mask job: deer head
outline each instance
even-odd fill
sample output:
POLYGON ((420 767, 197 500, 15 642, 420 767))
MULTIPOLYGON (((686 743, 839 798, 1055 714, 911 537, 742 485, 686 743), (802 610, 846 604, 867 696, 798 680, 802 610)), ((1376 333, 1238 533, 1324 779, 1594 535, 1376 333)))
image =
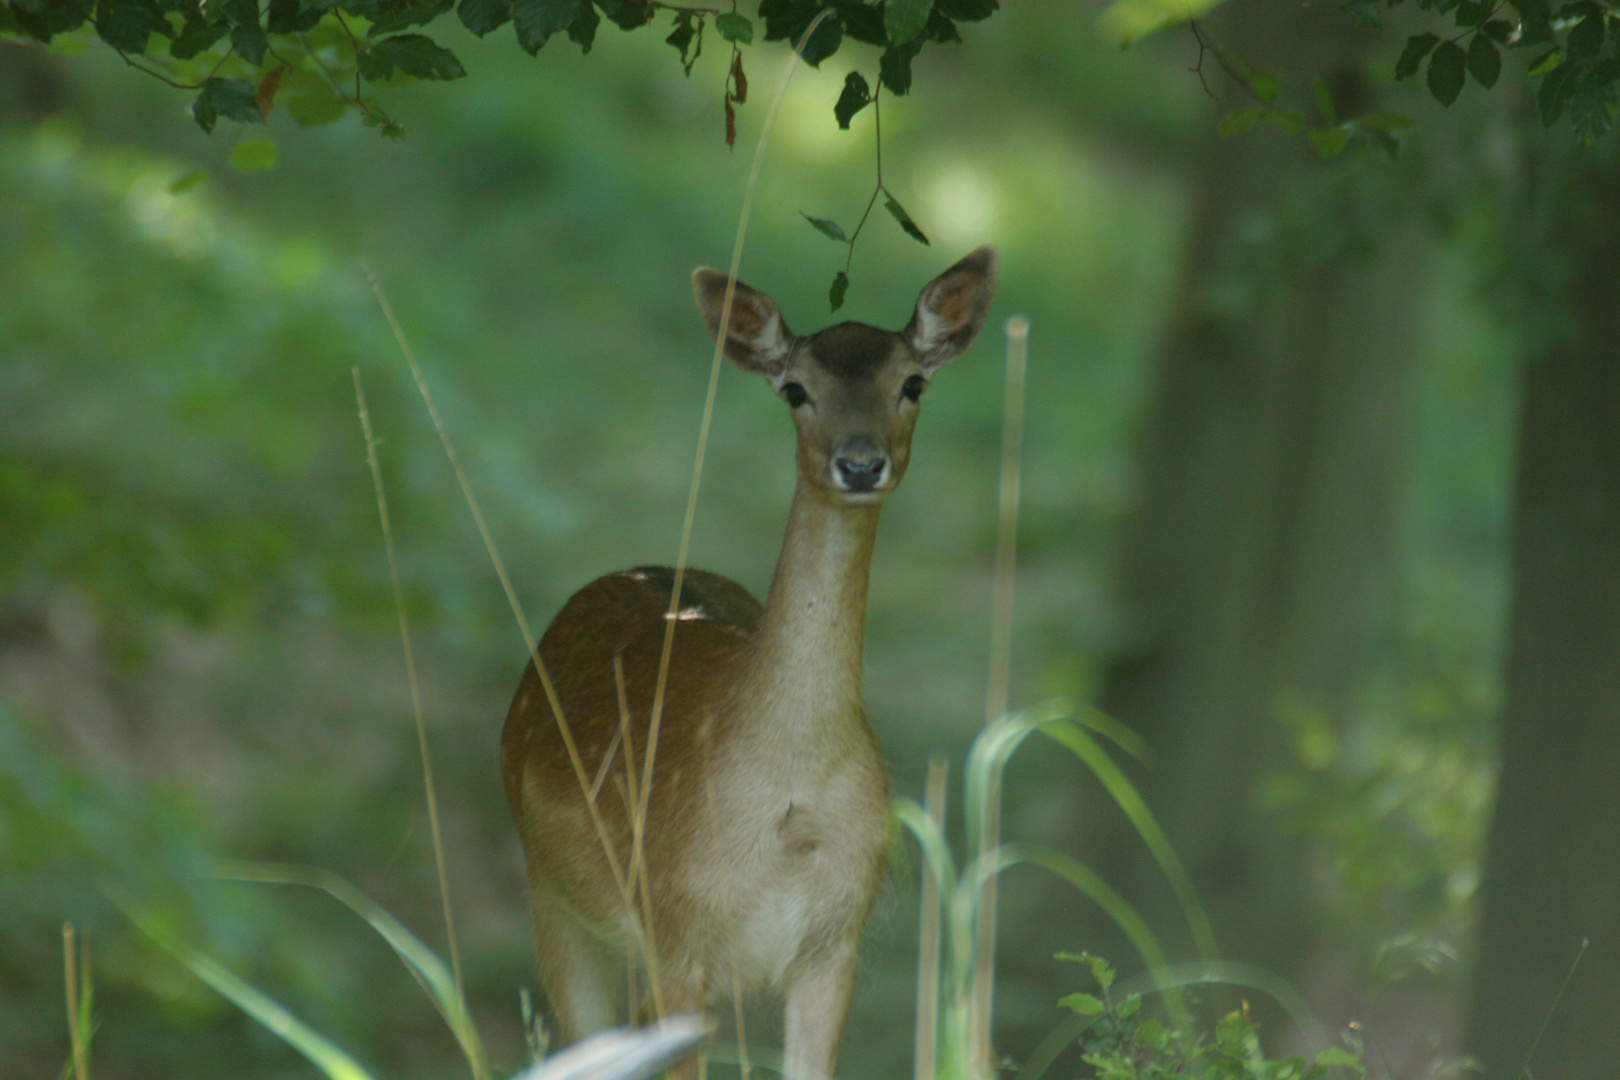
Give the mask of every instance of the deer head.
MULTIPOLYGON (((797 460, 800 480, 841 503, 875 504, 896 488, 906 469, 919 400, 936 370, 965 351, 982 328, 996 284, 999 260, 994 249, 983 245, 924 287, 910 322, 897 333, 854 322, 841 323, 804 338, 793 335, 773 299, 741 282, 736 282, 724 352, 742 370, 764 376, 791 408, 798 438, 797 460)), ((694 296, 711 334, 718 335, 728 276, 702 267, 693 274, 694 296)))

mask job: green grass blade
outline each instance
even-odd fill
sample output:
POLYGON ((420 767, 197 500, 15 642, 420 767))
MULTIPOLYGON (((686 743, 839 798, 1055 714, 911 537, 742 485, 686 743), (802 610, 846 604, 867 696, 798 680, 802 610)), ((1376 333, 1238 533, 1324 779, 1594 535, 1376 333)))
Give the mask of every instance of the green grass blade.
MULTIPOLYGON (((891 814, 918 839, 925 862, 938 885, 941 901, 945 904, 950 945, 951 1000, 965 994, 971 973, 972 939, 972 901, 964 912, 961 905, 954 858, 942 833, 919 804, 907 797, 898 797, 891 802, 891 814)), ((945 1012, 951 1011, 949 1001, 945 1012)))
POLYGON ((987 799, 990 792, 998 789, 997 781, 1008 760, 1027 736, 1043 724, 1067 716, 1066 707, 1062 702, 1048 701, 1028 709, 1006 715, 989 724, 973 742, 966 769, 965 809, 968 831, 966 851, 977 852, 980 846, 980 835, 988 815, 987 799))
POLYGON ((1074 720, 1111 741, 1122 750, 1143 764, 1151 767, 1157 765, 1157 756, 1149 745, 1128 727, 1101 710, 1091 706, 1082 706, 1073 710, 1074 720))
POLYGON ((901 796, 891 801, 891 814, 916 837, 923 854, 925 864, 937 883, 943 895, 951 888, 956 879, 955 864, 948 845, 939 829, 929 817, 923 807, 910 798, 901 796))
POLYGON ((303 1055, 331 1080, 373 1080, 371 1074, 345 1052, 300 1020, 280 1004, 212 959, 168 934, 151 915, 116 901, 138 928, 201 980, 303 1055))
POLYGON ((325 891, 365 920, 390 945, 424 989, 453 1033, 475 1077, 489 1076, 486 1051, 451 972, 444 962, 407 928, 381 906, 337 874, 318 868, 275 863, 239 862, 222 865, 215 875, 223 879, 306 886, 325 891))
POLYGON ((1180 860, 1151 811, 1134 786, 1100 744, 1076 723, 1058 716, 1039 725, 1041 731, 1073 752, 1097 778, 1129 818, 1168 880, 1187 918, 1197 949, 1203 959, 1213 961, 1217 954, 1212 927, 1180 860))
POLYGON ((1149 970, 1167 969, 1168 961, 1155 935, 1134 908, 1095 872, 1073 857, 1053 850, 1023 843, 1008 843, 998 848, 991 868, 972 864, 965 874, 961 888, 973 896, 983 878, 1021 864, 1038 866, 1064 880, 1097 905, 1126 935, 1149 970))

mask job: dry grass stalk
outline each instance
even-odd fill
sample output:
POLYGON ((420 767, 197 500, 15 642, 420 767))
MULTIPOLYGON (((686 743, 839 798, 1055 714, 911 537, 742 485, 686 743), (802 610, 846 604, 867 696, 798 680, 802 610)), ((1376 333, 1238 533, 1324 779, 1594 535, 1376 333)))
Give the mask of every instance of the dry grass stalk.
MULTIPOLYGON (((993 587, 991 650, 986 705, 986 724, 992 723, 1007 712, 1010 682, 1012 619, 1024 412, 1024 392, 1029 321, 1022 316, 1012 316, 1006 324, 1007 349, 1002 450, 999 491, 998 534, 993 587)), ((975 958, 970 1014, 970 1060, 983 1076, 994 1076, 991 1024, 994 983, 997 896, 997 876, 989 874, 981 887, 976 924, 975 958)), ((978 856, 987 864, 999 844, 1000 788, 999 772, 986 799, 986 813, 978 856)))
MULTIPOLYGON (((915 1080, 936 1080, 938 1046, 939 1002, 942 938, 941 882, 936 879, 937 869, 930 865, 924 868, 921 886, 915 1064, 915 1080)), ((930 760, 925 791, 926 814, 935 827, 943 831, 944 825, 948 762, 943 754, 934 754, 930 760)))
POLYGON ((357 365, 353 370, 359 420, 361 425, 380 518, 394 601, 403 649, 423 771, 424 786, 453 978, 457 995, 465 997, 436 796, 436 792, 419 688, 419 680, 399 576, 396 551, 377 449, 360 371, 357 365))

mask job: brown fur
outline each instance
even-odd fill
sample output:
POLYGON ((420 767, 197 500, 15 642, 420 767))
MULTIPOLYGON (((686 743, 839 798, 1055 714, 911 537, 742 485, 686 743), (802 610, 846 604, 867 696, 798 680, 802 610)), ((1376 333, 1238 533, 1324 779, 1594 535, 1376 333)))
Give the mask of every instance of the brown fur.
MULTIPOLYGON (((803 340, 791 335, 771 299, 739 283, 725 352, 739 365, 805 397, 793 414, 798 433, 798 486, 767 606, 734 582, 704 571, 687 570, 680 598, 644 843, 661 998, 666 1011, 704 1008, 734 985, 786 995, 786 1062, 794 1080, 817 1080, 831 1073, 852 985, 856 944, 880 882, 886 839, 887 787, 880 756, 860 702, 861 655, 868 574, 880 503, 904 475, 917 405, 901 388, 959 354, 981 327, 996 273, 994 251, 981 248, 926 288, 910 326, 898 334, 846 323, 803 340)), ((624 954, 633 950, 638 907, 626 910, 539 677, 531 663, 509 711, 501 748, 503 778, 527 857, 542 975, 565 1040, 571 1041, 625 1018, 624 954)), ((538 646, 587 775, 600 786, 596 801, 621 869, 631 860, 633 814, 626 793, 642 772, 674 572, 646 567, 598 578, 567 601, 538 646), (634 776, 628 778, 615 659, 621 664, 634 776)), ((727 279, 699 270, 693 289, 713 331, 727 279)))

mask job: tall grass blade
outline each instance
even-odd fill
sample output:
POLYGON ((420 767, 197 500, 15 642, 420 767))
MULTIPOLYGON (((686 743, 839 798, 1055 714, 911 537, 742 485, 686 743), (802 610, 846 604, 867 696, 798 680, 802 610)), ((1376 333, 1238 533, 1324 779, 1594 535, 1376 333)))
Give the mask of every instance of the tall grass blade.
POLYGON ((627 894, 626 879, 606 825, 594 801, 589 798, 590 781, 549 673, 538 652, 537 642, 467 475, 440 415, 416 357, 379 281, 363 260, 362 266, 381 309, 405 360, 459 485, 540 680, 606 860, 621 894, 627 894))
POLYGON ((90 1046, 94 1029, 93 1014, 93 986, 91 974, 89 939, 85 936, 82 949, 76 946, 76 929, 70 921, 63 925, 64 966, 66 1001, 70 1039, 70 1057, 63 1070, 64 1078, 71 1073, 75 1080, 89 1080, 90 1046))
POLYGON ((1101 746, 1077 724, 1065 718, 1055 718, 1040 724, 1040 730, 1075 754, 1097 778, 1129 818, 1168 880, 1182 908, 1193 935, 1195 945, 1204 960, 1215 960, 1217 953, 1212 927, 1180 860, 1156 819, 1135 787, 1101 746))
POLYGON ((274 1000, 209 957, 168 934, 150 912, 144 912, 114 899, 139 929, 200 979, 304 1056, 331 1080, 373 1080, 372 1075, 350 1056, 274 1000))
POLYGON ((957 903, 971 902, 971 891, 982 878, 998 874, 1014 866, 1025 864, 1041 867, 1067 882, 1093 902, 1124 932, 1150 971, 1166 968, 1168 961, 1156 937, 1134 908, 1095 872, 1071 856, 1038 846, 1020 843, 1009 843, 1001 846, 987 863, 976 860, 966 870, 957 903))
POLYGON ((423 988, 449 1027, 476 1075, 489 1075, 486 1051, 451 972, 435 953, 385 909, 335 873, 318 868, 272 863, 240 862, 222 865, 214 876, 229 880, 305 886, 325 891, 366 921, 394 950, 423 988))
POLYGON ((1101 710, 1089 705, 1079 705, 1074 710, 1073 717, 1075 721, 1112 742, 1126 753, 1145 765, 1154 766, 1157 762, 1157 756, 1149 745, 1128 727, 1101 710))
POLYGON ((993 794, 999 794, 999 777, 1008 760, 1025 738, 1042 724, 1068 715, 1066 705, 1057 701, 1048 701, 1024 710, 1004 716, 989 724, 973 742, 966 768, 966 786, 967 850, 978 853, 983 847, 984 826, 989 814, 988 806, 993 794))
MULTIPOLYGON (((366 447, 383 536, 399 630, 403 648, 423 774, 426 801, 455 994, 464 1015, 466 1010, 457 939, 445 860, 437 801, 413 647, 404 602, 390 517, 377 449, 359 366, 352 368, 356 394, 358 415, 366 447)), ((482 1058, 469 1055, 468 1062, 475 1080, 487 1080, 489 1074, 482 1058)))

